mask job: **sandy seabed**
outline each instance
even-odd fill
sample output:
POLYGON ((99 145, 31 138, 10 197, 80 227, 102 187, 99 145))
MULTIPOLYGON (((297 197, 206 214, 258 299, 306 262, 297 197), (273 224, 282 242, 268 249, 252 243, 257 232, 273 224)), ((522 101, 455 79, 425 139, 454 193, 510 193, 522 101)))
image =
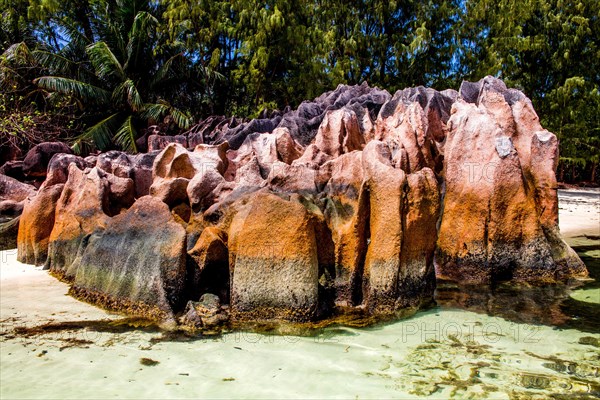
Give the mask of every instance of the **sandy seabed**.
MULTIPOLYGON (((273 336, 244 332, 235 332, 212 338, 170 339, 161 332, 145 328, 123 328, 118 324, 123 318, 67 296, 68 286, 56 280, 40 268, 16 262, 16 250, 0 252, 0 398, 48 398, 53 399, 82 398, 350 398, 510 398, 543 399, 551 397, 597 398, 600 394, 600 332, 587 332, 544 325, 517 323, 498 317, 457 309, 436 308, 421 312, 411 318, 370 328, 331 327, 312 337, 273 336), (65 323, 59 331, 47 328, 65 323), (38 327, 37 334, 26 329, 38 327)), ((559 191, 561 232, 571 245, 586 248, 585 256, 600 258, 600 189, 559 191)), ((600 302, 600 288, 575 290, 571 297, 597 306, 600 302)))

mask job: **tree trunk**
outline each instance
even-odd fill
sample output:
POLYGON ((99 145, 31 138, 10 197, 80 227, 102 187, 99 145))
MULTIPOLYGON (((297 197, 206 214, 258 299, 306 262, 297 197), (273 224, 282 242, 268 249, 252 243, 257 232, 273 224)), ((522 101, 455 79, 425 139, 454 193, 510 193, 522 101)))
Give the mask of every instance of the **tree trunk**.
POLYGON ((564 182, 564 162, 560 162, 559 182, 564 182))

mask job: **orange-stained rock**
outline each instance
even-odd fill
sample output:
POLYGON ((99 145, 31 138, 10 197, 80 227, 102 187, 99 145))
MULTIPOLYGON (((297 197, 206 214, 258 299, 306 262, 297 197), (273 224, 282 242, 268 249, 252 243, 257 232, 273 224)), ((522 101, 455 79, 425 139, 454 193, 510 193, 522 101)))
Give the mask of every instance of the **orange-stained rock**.
POLYGON ((284 193, 316 194, 318 191, 317 183, 318 171, 305 165, 301 165, 293 164, 292 166, 279 161, 272 165, 270 174, 266 180, 268 187, 277 192, 284 193))
POLYGON ((174 221, 167 205, 152 196, 144 196, 136 201, 132 207, 121 214, 105 220, 105 228, 96 230, 84 239, 85 246, 81 245, 79 255, 71 268, 76 272, 72 277, 73 284, 69 292, 77 297, 112 310, 125 312, 130 315, 152 319, 170 328, 175 324, 174 313, 183 308, 187 299, 183 297, 186 280, 186 237, 184 228, 174 221))
POLYGON ((351 309, 367 316, 396 315, 415 310, 432 300, 436 277, 477 284, 505 281, 546 283, 586 276, 585 265, 559 235, 556 171, 558 159, 558 138, 543 128, 527 96, 491 76, 474 83, 464 82, 459 91, 409 88, 393 94, 366 86, 341 86, 310 102, 304 102, 295 110, 264 112, 255 120, 209 118, 179 138, 150 137, 149 146, 165 149, 135 156, 113 150, 84 159, 70 154, 56 154, 49 163, 46 179, 37 194, 27 189, 6 199, 2 175, 0 178, 0 244, 19 222, 18 243, 20 260, 49 266, 54 274, 73 283, 72 293, 99 305, 173 325, 186 304, 184 322, 196 329, 223 323, 230 309, 234 324, 249 320, 281 319, 305 322, 351 309), (4 218, 17 216, 24 201, 23 215, 6 223, 4 218), (184 143, 198 144, 192 151, 184 143))
POLYGON ((460 100, 454 104, 449 124, 450 130, 444 148, 444 167, 445 189, 443 216, 438 239, 437 275, 441 277, 467 283, 488 283, 505 280, 553 282, 567 277, 586 276, 585 266, 558 236, 556 182, 554 175, 557 158, 555 135, 541 129, 529 104, 519 92, 510 91, 490 77, 479 82, 479 90, 467 84, 460 94, 475 104, 460 100))
POLYGON ((279 160, 287 164, 291 164, 291 163, 302 155, 304 149, 292 138, 287 128, 277 128, 272 133, 276 138, 276 144, 277 156, 279 160))
POLYGON ((20 221, 20 216, 28 199, 36 195, 35 187, 21 182, 11 177, 0 174, 0 250, 5 250, 17 248, 18 236, 18 232, 20 221))
POLYGON ((193 276, 189 277, 193 288, 192 297, 195 300, 205 293, 210 293, 218 295, 221 301, 225 303, 229 303, 229 257, 227 245, 227 233, 214 226, 210 226, 203 229, 195 245, 188 253, 194 261, 197 268, 193 272, 193 276))
POLYGON ((233 315, 237 320, 250 319, 281 319, 302 321, 313 319, 316 315, 319 303, 318 294, 318 253, 313 220, 304 206, 298 202, 285 200, 273 194, 263 193, 255 193, 236 207, 235 215, 229 227, 229 249, 231 280, 231 306, 233 315))
POLYGON ((38 191, 37 195, 29 197, 25 202, 17 237, 18 261, 36 265, 42 265, 46 262, 48 251, 49 238, 53 228, 55 219, 55 211, 58 200, 67 181, 69 172, 69 167, 72 163, 76 169, 83 169, 88 165, 82 158, 71 154, 55 154, 49 164, 46 179, 38 191))
POLYGON ((392 166, 392 157, 389 147, 381 141, 370 141, 363 152, 364 181, 369 193, 369 230, 370 234, 363 275, 363 302, 371 313, 389 313, 406 310, 414 311, 423 304, 431 302, 435 285, 433 258, 435 248, 436 226, 439 209, 439 195, 436 178, 430 168, 424 168, 412 174, 407 174, 403 171, 392 166))
POLYGON ((363 281, 363 290, 364 302, 370 312, 379 312, 394 311, 397 298, 398 276, 400 269, 400 258, 403 234, 402 217, 402 211, 404 207, 404 195, 403 190, 406 184, 406 175, 404 171, 394 168, 391 164, 391 152, 387 145, 379 141, 370 141, 363 151, 363 164, 366 184, 369 191, 369 201, 370 217, 369 224, 370 238, 364 266, 363 281))
POLYGON ((95 167, 90 170, 81 171, 72 163, 69 167, 69 174, 56 208, 54 225, 49 239, 48 258, 46 265, 55 275, 67 280, 72 280, 76 273, 76 266, 74 262, 85 248, 89 235, 95 231, 104 229, 110 217, 116 210, 120 211, 129 207, 134 198, 134 188, 133 181, 129 178, 120 178, 95 167))
POLYGON ((403 217, 402 223, 403 231, 400 259, 401 266, 398 278, 398 300, 395 306, 398 310, 407 307, 419 307, 423 302, 427 302, 432 298, 435 287, 434 253, 436 245, 437 231, 437 226, 440 210, 440 197, 437 179, 431 169, 425 168, 414 173, 407 175, 407 184, 404 189, 405 193, 405 201, 402 213, 403 217))
POLYGON ((39 265, 45 264, 48 253, 49 238, 53 228, 55 219, 55 211, 58 200, 63 190, 64 184, 57 184, 45 187, 41 187, 37 195, 31 198, 26 201, 20 221, 17 239, 18 256, 17 257, 18 261, 28 264, 39 265))
POLYGON ((367 241, 369 214, 368 194, 363 183, 362 152, 355 151, 343 155, 325 164, 322 169, 330 169, 328 174, 330 177, 325 185, 324 192, 327 196, 327 201, 324 213, 331 232, 334 248, 334 260, 335 267, 334 276, 331 277, 336 291, 335 297, 338 304, 343 305, 359 305, 362 300, 362 278, 364 262, 367 246, 367 241))

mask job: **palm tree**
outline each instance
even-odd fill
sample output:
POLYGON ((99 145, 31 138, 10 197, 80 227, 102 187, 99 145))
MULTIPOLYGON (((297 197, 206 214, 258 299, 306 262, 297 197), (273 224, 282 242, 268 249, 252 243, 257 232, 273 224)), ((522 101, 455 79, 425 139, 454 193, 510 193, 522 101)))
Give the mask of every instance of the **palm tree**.
POLYGON ((92 15, 98 20, 92 21, 93 38, 88 38, 78 27, 65 24, 61 27, 69 39, 68 44, 58 51, 40 50, 35 52, 38 60, 54 74, 35 79, 34 83, 51 94, 67 95, 84 110, 93 115, 94 123, 76 139, 73 148, 77 153, 92 145, 101 150, 117 146, 126 151, 137 152, 135 141, 139 127, 150 120, 158 121, 170 114, 177 126, 185 130, 193 123, 190 115, 172 104, 168 99, 176 99, 194 72, 191 62, 186 56, 180 44, 169 44, 158 30, 159 22, 151 13, 152 9, 149 1, 122 0, 116 3, 99 1, 92 15), (80 60, 82 53, 86 56, 80 60))

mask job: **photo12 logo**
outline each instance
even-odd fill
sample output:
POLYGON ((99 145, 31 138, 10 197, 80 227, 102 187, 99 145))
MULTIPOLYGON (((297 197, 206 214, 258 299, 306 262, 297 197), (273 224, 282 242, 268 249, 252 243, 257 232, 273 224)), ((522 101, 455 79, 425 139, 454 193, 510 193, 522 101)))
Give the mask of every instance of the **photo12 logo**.
POLYGON ((481 340, 487 343, 495 343, 499 341, 504 337, 509 338, 515 342, 530 343, 537 343, 541 340, 540 333, 540 327, 527 325, 511 324, 507 327, 495 322, 482 323, 477 321, 462 322, 464 323, 452 322, 442 323, 438 322, 434 323, 420 322, 405 322, 401 324, 401 339, 403 343, 414 342, 412 341, 422 342, 435 341, 433 342, 454 341, 459 341, 464 342, 481 340))
POLYGON ((453 176, 459 176, 463 177, 466 176, 469 183, 475 183, 485 181, 490 183, 494 182, 495 172, 499 164, 496 162, 464 162, 460 163, 456 162, 449 162, 447 166, 447 171, 453 176))

